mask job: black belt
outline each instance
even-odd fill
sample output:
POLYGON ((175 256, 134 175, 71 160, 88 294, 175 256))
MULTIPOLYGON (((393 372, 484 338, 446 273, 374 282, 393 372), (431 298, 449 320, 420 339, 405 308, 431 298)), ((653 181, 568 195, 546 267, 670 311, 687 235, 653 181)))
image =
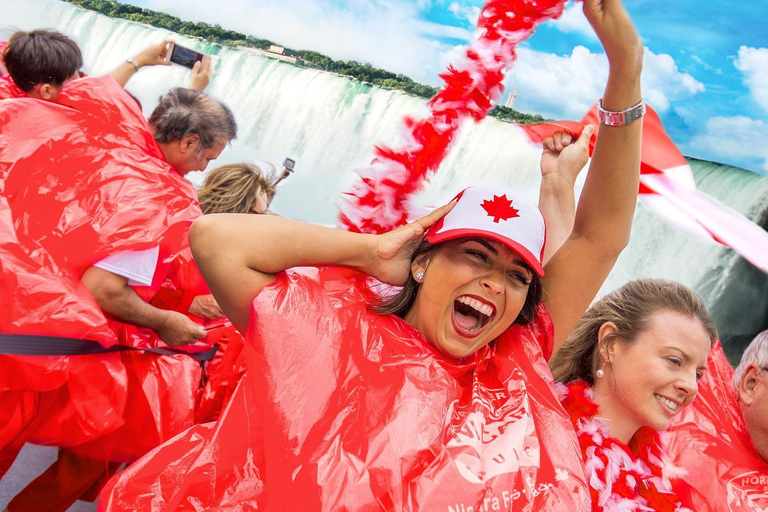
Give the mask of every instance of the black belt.
POLYGON ((0 333, 0 355, 66 356, 99 354, 132 351, 139 351, 148 352, 159 355, 185 355, 197 361, 203 362, 212 360, 218 348, 217 344, 206 352, 191 353, 172 348, 137 348, 121 345, 116 345, 106 348, 96 342, 91 340, 51 336, 9 334, 0 333))

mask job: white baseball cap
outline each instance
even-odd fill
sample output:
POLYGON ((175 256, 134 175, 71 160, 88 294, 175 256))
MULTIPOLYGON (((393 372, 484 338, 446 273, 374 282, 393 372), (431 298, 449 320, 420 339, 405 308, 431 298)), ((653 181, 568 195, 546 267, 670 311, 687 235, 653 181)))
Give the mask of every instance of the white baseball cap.
POLYGON ((538 207, 526 199, 504 190, 480 187, 468 187, 455 197, 459 201, 452 210, 427 230, 424 239, 428 242, 434 244, 458 238, 477 236, 492 239, 505 245, 520 255, 527 264, 540 276, 544 275, 542 260, 546 238, 545 221, 538 207))

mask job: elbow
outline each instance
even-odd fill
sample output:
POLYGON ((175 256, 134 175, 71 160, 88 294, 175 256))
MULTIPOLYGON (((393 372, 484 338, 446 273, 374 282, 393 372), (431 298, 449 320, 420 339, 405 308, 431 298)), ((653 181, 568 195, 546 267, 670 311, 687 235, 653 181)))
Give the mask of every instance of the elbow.
POLYGON ((629 234, 627 236, 610 240, 598 239, 593 241, 592 245, 594 246, 599 258, 608 261, 616 261, 620 255, 629 244, 629 234))
POLYGON ((615 262, 628 245, 630 240, 629 233, 619 236, 614 232, 612 237, 604 233, 591 233, 587 234, 579 232, 578 228, 574 230, 568 240, 573 240, 588 247, 593 259, 611 264, 615 262))
POLYGON ((116 309, 115 305, 122 296, 128 286, 126 279, 95 267, 90 267, 84 274, 81 281, 91 294, 101 309, 107 312, 112 312, 116 309))
POLYGON ((203 215, 195 220, 192 224, 189 233, 189 240, 190 246, 194 259, 197 261, 204 259, 210 254, 210 247, 216 243, 214 239, 216 233, 215 226, 215 220, 210 216, 203 215))

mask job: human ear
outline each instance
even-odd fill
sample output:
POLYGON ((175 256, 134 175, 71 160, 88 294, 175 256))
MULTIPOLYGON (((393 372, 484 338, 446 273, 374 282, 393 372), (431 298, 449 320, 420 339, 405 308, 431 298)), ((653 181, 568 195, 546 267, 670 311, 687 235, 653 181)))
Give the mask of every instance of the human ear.
POLYGON ((741 380, 738 391, 740 400, 746 405, 750 405, 754 402, 756 389, 758 382, 758 375, 762 369, 751 363, 746 370, 741 380))
POLYGON ((53 92, 53 87, 49 84, 43 84, 40 89, 40 94, 43 99, 48 101, 52 100, 54 95, 53 92))
POLYGON ((48 84, 36 84, 33 88, 28 94, 31 97, 45 100, 50 102, 54 97, 54 89, 52 85, 48 84))
POLYGON ((181 153, 185 153, 190 150, 194 151, 196 148, 199 141, 199 136, 196 134, 191 134, 184 137, 180 140, 179 147, 181 153))
POLYGON ((423 281, 423 276, 426 272, 427 268, 429 265, 429 253, 421 254, 412 260, 411 265, 411 274, 414 279, 418 282, 423 281), (421 277, 417 278, 417 273, 421 273, 421 277))
POLYGON ((598 348, 603 362, 611 363, 615 360, 616 343, 615 336, 618 331, 616 325, 612 322, 606 322, 601 325, 598 331, 598 348))

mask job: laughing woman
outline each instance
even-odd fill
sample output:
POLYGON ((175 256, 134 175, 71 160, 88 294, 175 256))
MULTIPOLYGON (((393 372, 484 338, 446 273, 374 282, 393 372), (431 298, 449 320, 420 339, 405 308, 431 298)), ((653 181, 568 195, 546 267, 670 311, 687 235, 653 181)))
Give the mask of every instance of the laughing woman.
POLYGON ((642 44, 620 0, 584 0, 584 11, 606 50, 611 69, 601 107, 609 111, 600 130, 571 235, 543 268, 544 222, 538 208, 509 191, 468 188, 447 205, 420 220, 383 235, 349 233, 271 216, 203 216, 194 223, 190 236, 195 257, 219 304, 234 324, 247 333, 247 373, 218 423, 195 427, 152 452, 109 484, 102 498, 102 509, 190 510, 233 507, 272 510, 469 510, 588 511, 589 494, 572 425, 561 409, 546 362, 583 314, 628 240, 638 186, 642 104, 640 88, 642 44), (404 288, 393 296, 378 297, 369 286, 372 279, 404 288))
POLYGON ((682 285, 667 281, 645 279, 631 282, 602 298, 587 311, 561 349, 550 362, 554 377, 559 383, 563 405, 574 423, 582 450, 593 500, 593 511, 671 511, 686 510, 674 489, 683 483, 674 480, 675 469, 661 447, 658 431, 667 430, 672 418, 691 403, 698 391, 697 382, 705 370, 709 351, 716 338, 716 330, 702 301, 694 292, 682 285))

